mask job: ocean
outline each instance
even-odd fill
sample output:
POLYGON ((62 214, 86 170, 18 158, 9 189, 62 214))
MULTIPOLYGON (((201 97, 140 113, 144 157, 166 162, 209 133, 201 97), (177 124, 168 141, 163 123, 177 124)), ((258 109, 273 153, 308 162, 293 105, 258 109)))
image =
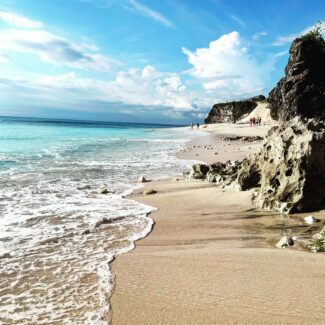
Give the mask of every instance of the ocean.
POLYGON ((108 302, 114 286, 114 277, 111 272, 109 263, 117 256, 133 249, 135 241, 147 235, 153 226, 153 220, 146 215, 155 209, 124 197, 138 187, 137 180, 142 175, 149 179, 157 179, 179 174, 190 166, 191 162, 178 159, 172 154, 199 133, 185 128, 156 125, 60 120, 0 117, 0 324, 107 324, 106 318, 110 308, 108 302), (100 193, 105 188, 108 194, 100 193))

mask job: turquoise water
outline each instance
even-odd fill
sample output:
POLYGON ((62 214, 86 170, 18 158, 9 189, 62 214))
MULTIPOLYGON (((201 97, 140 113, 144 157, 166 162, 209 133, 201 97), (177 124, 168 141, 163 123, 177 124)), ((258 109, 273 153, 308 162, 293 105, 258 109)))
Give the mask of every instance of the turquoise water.
POLYGON ((74 324, 106 324, 105 318, 109 308, 108 299, 112 290, 114 280, 109 264, 115 256, 133 249, 134 241, 150 233, 153 221, 146 215, 154 209, 123 197, 135 188, 137 180, 142 175, 149 179, 159 178, 178 174, 190 166, 190 162, 177 159, 172 154, 197 133, 186 128, 174 128, 158 125, 147 125, 16 118, 0 118, 0 323, 39 324, 61 323, 74 324), (109 192, 105 195, 99 193, 104 187, 109 192))
POLYGON ((107 158, 116 153, 121 154, 126 151, 135 152, 140 149, 148 149, 155 140, 174 140, 175 132, 176 128, 166 131, 166 127, 158 125, 148 125, 119 123, 106 123, 75 121, 12 118, 0 118, 0 170, 6 170, 12 167, 27 167, 26 164, 38 163, 60 158, 67 161, 88 159, 96 155, 95 160, 107 158))

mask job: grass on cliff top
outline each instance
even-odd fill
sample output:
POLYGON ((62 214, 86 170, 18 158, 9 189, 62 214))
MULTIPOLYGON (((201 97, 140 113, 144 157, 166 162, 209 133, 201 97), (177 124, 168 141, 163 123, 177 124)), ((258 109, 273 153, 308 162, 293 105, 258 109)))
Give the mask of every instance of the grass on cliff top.
POLYGON ((322 34, 325 32, 324 28, 321 22, 318 22, 313 29, 308 32, 300 37, 301 39, 306 40, 311 40, 316 41, 319 45, 324 46, 325 46, 325 41, 322 34))

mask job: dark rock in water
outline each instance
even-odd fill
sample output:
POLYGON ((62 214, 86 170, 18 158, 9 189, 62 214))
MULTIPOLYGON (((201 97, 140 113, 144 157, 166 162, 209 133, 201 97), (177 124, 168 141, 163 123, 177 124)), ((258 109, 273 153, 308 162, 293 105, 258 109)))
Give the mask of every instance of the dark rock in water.
POLYGON ((100 189, 100 194, 107 194, 110 192, 105 188, 101 190, 100 189))
POLYGON ((106 218, 103 218, 103 219, 97 222, 96 221, 95 228, 97 228, 104 224, 110 224, 111 222, 111 220, 106 218))
POLYGON ((138 183, 142 183, 151 182, 148 180, 143 176, 142 176, 138 179, 138 183))
POLYGON ((10 253, 5 253, 1 255, 0 258, 0 259, 4 259, 11 258, 12 257, 10 253))
MULTIPOLYGON (((120 216, 118 217, 113 218, 107 219, 109 218, 104 218, 97 222, 96 221, 95 228, 98 228, 103 225, 106 225, 115 224, 113 223, 118 222, 126 218, 125 216, 120 216)), ((83 233, 86 234, 88 234, 85 232, 89 232, 87 230, 83 233)))
POLYGON ((250 113, 257 107, 257 102, 262 101, 267 99, 263 95, 259 95, 247 100, 236 101, 225 103, 221 103, 213 105, 213 106, 206 119, 205 118, 205 123, 209 124, 210 123, 234 123, 250 113))
POLYGON ((285 77, 280 80, 275 88, 269 93, 268 102, 272 118, 281 121, 290 121, 293 117, 298 116, 310 118, 316 118, 325 119, 325 48, 324 43, 311 39, 298 38, 292 44, 290 50, 290 55, 288 63, 285 69, 285 77))
POLYGON ((189 175, 189 179, 205 179, 208 171, 209 171, 209 166, 206 164, 194 164, 192 167, 192 169, 189 175))

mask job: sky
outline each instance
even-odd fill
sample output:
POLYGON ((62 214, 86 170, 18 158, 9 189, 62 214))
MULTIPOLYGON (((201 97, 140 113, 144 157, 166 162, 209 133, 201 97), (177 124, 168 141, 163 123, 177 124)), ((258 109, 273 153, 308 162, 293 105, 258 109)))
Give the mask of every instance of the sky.
POLYGON ((284 73, 292 40, 310 29, 319 21, 325 21, 325 0, 276 0, 270 1, 248 0, 41 0, 0 0, 0 116, 14 116, 81 119, 111 121, 181 124, 202 121, 213 104, 225 101, 244 99, 260 94, 267 95, 284 73))

